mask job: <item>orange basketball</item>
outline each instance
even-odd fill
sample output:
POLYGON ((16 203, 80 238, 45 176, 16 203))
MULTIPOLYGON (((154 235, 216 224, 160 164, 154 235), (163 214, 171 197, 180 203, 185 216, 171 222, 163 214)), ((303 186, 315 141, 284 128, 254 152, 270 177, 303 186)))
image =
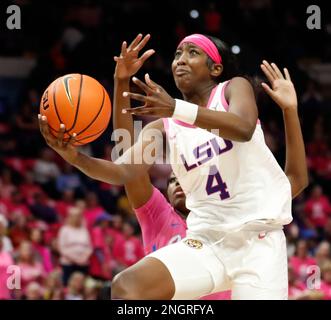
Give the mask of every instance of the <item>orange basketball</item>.
POLYGON ((65 130, 64 141, 68 141, 73 133, 77 133, 75 146, 83 145, 93 141, 99 137, 107 129, 111 114, 111 104, 109 96, 103 86, 95 79, 86 75, 76 74, 68 74, 57 79, 50 84, 43 94, 40 105, 40 114, 46 116, 51 133, 57 137, 61 122, 65 125, 65 130))

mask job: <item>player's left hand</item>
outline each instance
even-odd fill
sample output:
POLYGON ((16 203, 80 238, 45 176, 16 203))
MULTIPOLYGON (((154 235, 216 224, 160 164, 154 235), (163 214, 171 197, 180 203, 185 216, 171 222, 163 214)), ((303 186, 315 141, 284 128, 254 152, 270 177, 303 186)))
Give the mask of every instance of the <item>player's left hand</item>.
POLYGON ((123 110, 124 113, 127 112, 131 114, 138 115, 144 115, 158 117, 172 117, 175 107, 175 101, 162 87, 151 80, 147 73, 145 76, 145 83, 136 78, 133 78, 133 82, 141 89, 146 93, 146 96, 141 94, 137 94, 128 92, 123 92, 123 96, 132 99, 139 101, 144 102, 143 106, 135 108, 128 108, 123 110))

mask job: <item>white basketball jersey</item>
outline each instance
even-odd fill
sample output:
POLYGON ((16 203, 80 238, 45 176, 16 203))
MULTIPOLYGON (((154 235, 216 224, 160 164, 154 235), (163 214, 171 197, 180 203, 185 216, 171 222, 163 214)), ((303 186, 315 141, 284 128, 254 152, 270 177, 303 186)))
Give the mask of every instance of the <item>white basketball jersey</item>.
MULTIPOLYGON (((265 143, 264 136, 260 124, 257 125, 251 140, 247 142, 238 142, 226 140, 208 131, 167 117, 164 122, 170 149, 170 155, 172 168, 186 196, 186 206, 191 211, 187 219, 188 230, 195 232, 206 229, 218 231, 229 231, 256 223, 280 226, 290 223, 292 219, 291 212, 291 187, 288 179, 265 143)), ((227 112, 228 105, 224 97, 224 93, 226 82, 220 84, 212 91, 207 108, 221 112, 227 112)))

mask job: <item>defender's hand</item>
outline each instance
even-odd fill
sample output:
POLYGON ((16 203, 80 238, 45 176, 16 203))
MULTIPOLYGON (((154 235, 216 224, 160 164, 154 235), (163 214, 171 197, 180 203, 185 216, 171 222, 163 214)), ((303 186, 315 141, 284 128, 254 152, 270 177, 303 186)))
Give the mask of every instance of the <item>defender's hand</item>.
POLYGON ((270 64, 265 60, 263 60, 263 64, 261 64, 261 68, 271 85, 271 89, 266 83, 262 83, 262 86, 268 95, 281 107, 284 112, 286 109, 297 110, 297 98, 295 89, 290 77, 290 75, 286 67, 284 70, 285 78, 274 62, 270 64))
POLYGON ((132 76, 137 73, 147 59, 155 53, 156 50, 150 49, 143 53, 142 57, 138 57, 140 52, 145 46, 149 40, 151 36, 148 34, 143 38, 142 34, 139 34, 132 42, 127 48, 127 43, 125 40, 122 44, 121 52, 119 57, 115 55, 114 60, 117 61, 114 76, 114 78, 121 79, 128 79, 132 76))

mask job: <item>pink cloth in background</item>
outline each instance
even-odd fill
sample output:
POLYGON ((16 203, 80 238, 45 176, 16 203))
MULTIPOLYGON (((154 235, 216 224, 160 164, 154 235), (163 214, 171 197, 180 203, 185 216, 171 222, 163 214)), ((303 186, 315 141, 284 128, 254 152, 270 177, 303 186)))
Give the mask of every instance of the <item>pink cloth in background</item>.
POLYGON ((85 209, 84 213, 84 217, 87 225, 88 230, 91 231, 94 226, 95 222, 98 217, 104 213, 104 209, 100 206, 90 209, 85 209))
POLYGON ((110 269, 112 258, 110 247, 111 241, 111 233, 108 228, 104 229, 95 226, 92 230, 91 236, 94 252, 91 257, 90 264, 90 272, 93 276, 97 276, 106 279, 112 279, 112 273, 110 269), (96 250, 100 250, 104 259, 103 263, 99 261, 99 260, 95 252, 96 250), (109 270, 105 270, 102 268, 102 264, 109 266, 109 270))
POLYGON ((320 290, 321 291, 324 293, 324 300, 331 300, 331 283, 327 283, 323 281, 321 281, 321 285, 320 290))
POLYGON ((1 251, 0 254, 0 300, 7 300, 11 298, 10 294, 10 290, 7 286, 7 281, 9 276, 11 276, 11 273, 7 273, 8 267, 15 264, 9 252, 1 251))
POLYGON ((48 273, 53 271, 53 265, 51 259, 51 254, 49 249, 45 246, 41 245, 37 243, 32 243, 34 249, 39 255, 41 257, 43 266, 47 274, 48 273))
POLYGON ((42 264, 38 262, 35 262, 32 264, 21 262, 22 263, 18 263, 21 273, 21 285, 23 293, 25 293, 25 290, 27 286, 30 282, 35 281, 42 285, 44 279, 46 275, 42 264))
POLYGON ((309 272, 308 268, 309 266, 313 266, 317 264, 315 258, 308 256, 303 259, 296 256, 292 256, 289 261, 289 265, 292 266, 292 267, 294 271, 299 277, 301 281, 305 281, 310 274, 311 276, 311 272, 309 272))

